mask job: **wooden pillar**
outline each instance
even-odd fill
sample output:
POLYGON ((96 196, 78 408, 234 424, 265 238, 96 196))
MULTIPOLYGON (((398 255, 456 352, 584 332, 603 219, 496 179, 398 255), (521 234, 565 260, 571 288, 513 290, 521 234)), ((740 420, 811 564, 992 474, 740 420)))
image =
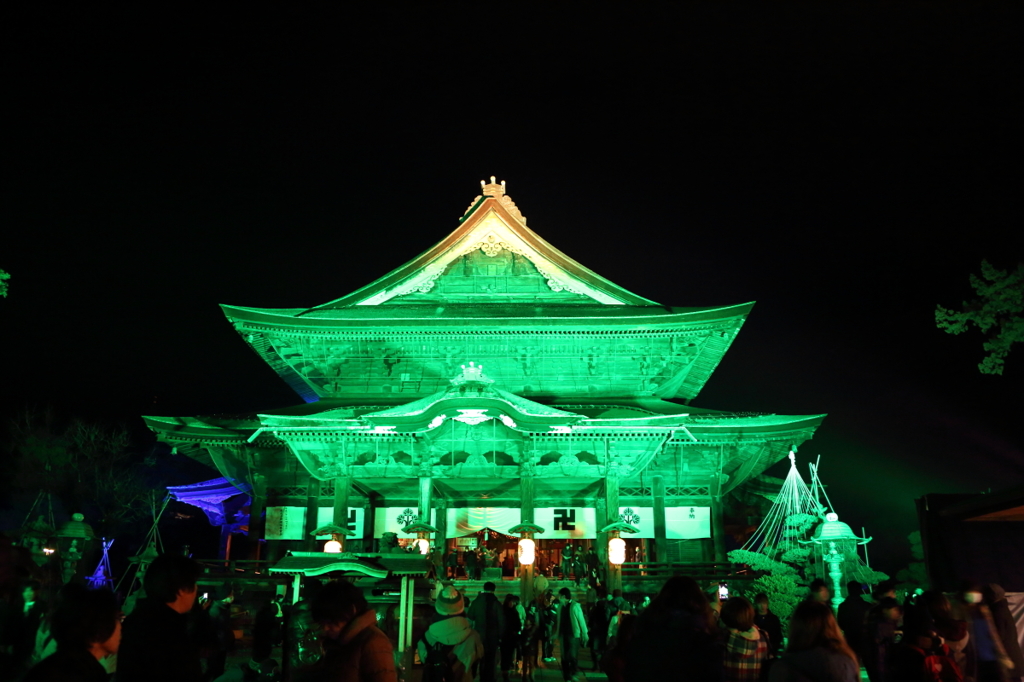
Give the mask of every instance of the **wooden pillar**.
MULTIPOLYGON (((532 476, 520 476, 520 485, 521 523, 534 523, 534 506, 535 502, 534 485, 536 479, 532 476)), ((519 572, 520 602, 525 606, 531 603, 535 597, 533 588, 534 576, 534 564, 526 565, 518 564, 518 556, 517 561, 519 572)))
POLYGON ((419 476, 419 488, 418 505, 420 521, 427 524, 431 524, 432 483, 432 477, 428 476, 419 476))
POLYGON ((265 535, 265 521, 263 517, 266 501, 266 480, 264 475, 260 473, 252 473, 252 486, 248 529, 248 537, 251 548, 249 552, 251 558, 257 560, 262 558, 262 542, 265 535))
POLYGON ((711 513, 712 535, 714 551, 714 562, 724 562, 727 560, 724 535, 724 516, 722 500, 721 496, 712 496, 711 501, 711 513))
POLYGON ((654 532, 653 550, 647 558, 651 562, 663 562, 668 560, 665 489, 664 476, 655 474, 652 478, 652 486, 654 532))
MULTIPOLYGON (((605 476, 605 497, 606 513, 604 525, 608 525, 619 521, 619 478, 613 475, 605 476)), ((608 590, 622 589, 621 567, 617 566, 606 560, 608 576, 607 585, 608 590)), ((607 548, 609 539, 608 534, 603 534, 602 542, 607 556, 607 548)))
MULTIPOLYGON (((348 523, 349 496, 351 487, 350 482, 350 477, 346 476, 337 476, 334 481, 333 512, 332 522, 336 525, 346 529, 348 523)), ((342 551, 347 551, 345 536, 340 536, 339 540, 342 546, 342 551)))
POLYGON ((364 510, 363 552, 376 552, 379 548, 375 546, 375 518, 378 495, 372 492, 369 492, 367 498, 364 510))
MULTIPOLYGON (((609 537, 607 533, 597 532, 595 541, 599 565, 601 568, 601 573, 600 578, 602 585, 609 589, 608 582, 608 541, 609 537)), ((595 517, 597 521, 598 528, 603 527, 603 523, 607 516, 607 506, 606 501, 602 495, 595 502, 595 517)))
POLYGON ((447 499, 440 495, 436 502, 436 523, 434 525, 438 530, 435 540, 435 545, 438 551, 442 552, 442 556, 446 555, 447 525, 447 499))
POLYGON ((318 528, 318 514, 321 489, 321 484, 320 480, 314 477, 310 477, 307 487, 306 514, 304 533, 304 541, 303 545, 306 551, 316 551, 317 547, 317 539, 310 534, 318 528))

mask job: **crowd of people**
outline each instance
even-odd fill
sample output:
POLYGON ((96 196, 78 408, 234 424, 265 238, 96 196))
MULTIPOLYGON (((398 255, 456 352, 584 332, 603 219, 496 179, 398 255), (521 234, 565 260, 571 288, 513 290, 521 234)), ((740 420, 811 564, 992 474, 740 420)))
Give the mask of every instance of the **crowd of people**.
MULTIPOLYGON (((689 682, 858 682, 862 665, 871 682, 965 681, 970 682, 1020 682, 1024 659, 1004 591, 997 585, 966 583, 952 598, 938 591, 919 592, 898 601, 892 584, 882 583, 869 595, 859 583, 851 582, 835 617, 829 585, 817 579, 790 616, 787 633, 765 594, 719 600, 717 588, 706 593, 694 579, 680 575, 667 580, 657 596, 627 601, 619 590, 608 591, 594 583, 581 601, 568 586, 552 591, 543 575, 534 581, 535 597, 524 604, 516 593, 499 600, 495 584, 487 581, 471 603, 452 581, 438 582, 431 615, 414 642, 424 682, 489 682, 532 681, 538 667, 558 669, 566 682, 582 677, 580 650, 589 649, 592 670, 602 669, 610 682, 682 680, 689 682)), ((197 603, 200 566, 185 556, 162 555, 145 571, 144 594, 126 617, 114 594, 69 583, 48 606, 41 602, 38 582, 24 585, 18 624, 2 650, 2 678, 38 682, 109 681, 108 663, 116 653, 116 682, 247 682, 289 679, 298 682, 397 682, 399 672, 386 616, 369 607, 362 589, 347 581, 313 582, 284 618, 283 604, 274 599, 256 613, 250 662, 227 666, 233 638, 230 614, 235 592, 227 585, 205 604, 197 603), (283 639, 280 664, 270 656, 283 639)))

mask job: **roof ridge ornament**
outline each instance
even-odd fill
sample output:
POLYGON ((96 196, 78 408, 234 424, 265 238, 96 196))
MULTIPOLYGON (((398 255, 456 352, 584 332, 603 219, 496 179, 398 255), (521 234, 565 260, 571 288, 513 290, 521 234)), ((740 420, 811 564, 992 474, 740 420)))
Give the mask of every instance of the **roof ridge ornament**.
POLYGON ((503 179, 500 184, 496 182, 495 176, 490 176, 490 183, 487 183, 483 180, 480 181, 481 187, 481 192, 483 196, 503 197, 506 193, 506 183, 503 179))
POLYGON ((459 387, 469 383, 485 384, 489 385, 494 383, 494 380, 487 377, 483 374, 483 364, 478 365, 472 360, 467 368, 466 364, 461 366, 463 372, 449 381, 454 386, 459 387))

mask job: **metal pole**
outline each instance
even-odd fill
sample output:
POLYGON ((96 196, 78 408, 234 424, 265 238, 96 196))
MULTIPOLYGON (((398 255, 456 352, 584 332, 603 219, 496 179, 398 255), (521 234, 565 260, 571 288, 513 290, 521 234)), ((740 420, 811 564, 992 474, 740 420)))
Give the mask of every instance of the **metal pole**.
MULTIPOLYGON (((867 543, 863 544, 865 556, 865 563, 868 569, 870 569, 870 564, 868 554, 868 550, 867 543)), ((866 529, 862 525, 862 537, 866 537, 866 529)))

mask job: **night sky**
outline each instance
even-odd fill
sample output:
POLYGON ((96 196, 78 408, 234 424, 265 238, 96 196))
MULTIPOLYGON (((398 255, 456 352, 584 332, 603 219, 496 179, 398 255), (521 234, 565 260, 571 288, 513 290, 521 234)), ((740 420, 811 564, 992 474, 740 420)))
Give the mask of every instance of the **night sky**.
POLYGON ((677 7, 603 9, 604 5, 570 4, 522 13, 507 4, 439 5, 365 13, 304 14, 252 8, 198 15, 57 10, 5 23, 1 268, 12 274, 9 298, 0 300, 3 418, 31 404, 142 429, 139 414, 198 414, 271 408, 299 401, 229 327, 217 304, 304 308, 348 294, 427 249, 452 231, 485 177, 497 175, 540 236, 603 276, 642 296, 676 307, 758 302, 752 314, 694 406, 829 416, 799 460, 821 456, 821 474, 840 518, 874 536, 872 563, 893 572, 907 561, 906 535, 917 526, 912 500, 926 493, 998 490, 1024 480, 1024 348, 1016 349, 1003 376, 980 375, 982 334, 949 336, 934 326, 934 305, 959 306, 983 257, 1005 269, 1024 259, 1022 150, 1024 58, 1020 51, 1020 4, 677 7))

